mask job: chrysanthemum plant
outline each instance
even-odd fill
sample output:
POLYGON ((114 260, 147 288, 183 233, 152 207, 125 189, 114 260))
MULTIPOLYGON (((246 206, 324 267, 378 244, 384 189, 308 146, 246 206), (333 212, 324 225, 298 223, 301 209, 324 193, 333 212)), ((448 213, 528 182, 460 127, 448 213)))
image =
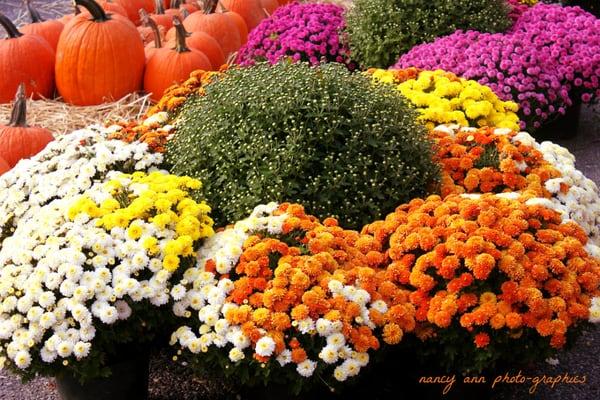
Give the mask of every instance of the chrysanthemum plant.
POLYGON ((200 188, 200 182, 191 178, 169 175, 152 167, 161 163, 162 155, 149 153, 147 144, 128 144, 106 139, 107 130, 85 129, 60 138, 31 160, 24 161, 0 178, 3 196, 1 200, 3 241, 0 251, 0 367, 6 367, 28 380, 35 376, 68 374, 82 381, 110 374, 109 365, 143 349, 143 344, 152 341, 173 317, 168 307, 171 282, 194 258, 194 252, 202 239, 212 234, 212 221, 208 216, 209 206, 191 199, 191 193, 200 188))

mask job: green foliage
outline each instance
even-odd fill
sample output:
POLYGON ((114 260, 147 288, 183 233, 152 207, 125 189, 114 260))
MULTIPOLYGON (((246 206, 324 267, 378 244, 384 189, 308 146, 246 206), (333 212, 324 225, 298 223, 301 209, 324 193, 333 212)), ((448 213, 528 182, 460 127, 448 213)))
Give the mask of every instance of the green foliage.
POLYGON ((349 35, 352 58, 365 67, 385 68, 395 63, 399 56, 416 45, 434 40, 437 37, 452 33, 458 29, 486 32, 499 32, 509 28, 511 21, 508 16, 509 9, 504 0, 354 0, 354 7, 347 13, 347 28, 349 35))
POLYGON ((337 216, 344 226, 359 228, 365 223, 384 216, 400 204, 414 197, 425 195, 438 176, 438 167, 432 160, 432 144, 404 99, 392 88, 385 85, 373 85, 368 77, 350 73, 345 67, 336 64, 314 67, 301 64, 262 65, 229 71, 225 78, 208 86, 204 97, 190 98, 183 107, 177 127, 177 134, 167 147, 167 161, 173 173, 200 178, 204 185, 204 194, 214 209, 212 214, 218 224, 236 221, 249 214, 256 205, 272 201, 290 201, 302 203, 308 212, 319 217, 337 216))

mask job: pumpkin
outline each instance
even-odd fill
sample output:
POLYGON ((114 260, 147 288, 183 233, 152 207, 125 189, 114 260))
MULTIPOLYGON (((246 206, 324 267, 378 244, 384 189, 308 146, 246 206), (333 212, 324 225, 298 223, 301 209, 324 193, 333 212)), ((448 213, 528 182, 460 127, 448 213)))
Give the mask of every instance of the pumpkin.
POLYGON ((158 26, 154 20, 149 17, 148 13, 145 10, 141 9, 139 10, 142 24, 153 32, 152 34, 153 40, 145 46, 145 58, 147 63, 154 53, 158 49, 162 47, 161 39, 161 35, 158 26))
POLYGON ((175 48, 164 47, 156 50, 147 65, 144 77, 144 88, 146 92, 151 93, 151 100, 158 101, 161 97, 166 89, 189 78, 191 72, 198 69, 207 70, 211 69, 211 64, 208 58, 202 53, 186 46, 186 33, 179 18, 174 17, 174 26, 177 31, 176 39, 177 41, 175 48))
MULTIPOLYGON (((202 31, 195 31, 197 32, 186 33, 186 43, 189 48, 197 50, 204 54, 209 60, 212 66, 212 70, 218 70, 226 61, 224 54, 218 42, 213 37, 202 31)), ((176 40, 171 40, 164 46, 171 48, 175 47, 177 44, 176 40)))
POLYGON ((279 6, 279 4, 277 0, 260 0, 260 3, 261 7, 266 14, 267 16, 271 16, 279 6))
POLYGON ((42 37, 34 34, 22 34, 6 16, 0 13, 0 25, 6 30, 8 37, 0 40, 0 103, 6 103, 10 102, 20 83, 26 81, 26 96, 52 98, 54 91, 54 69, 55 53, 50 44, 42 37))
POLYGON ((247 41, 249 31, 245 21, 238 13, 227 10, 224 10, 223 14, 230 18, 230 19, 236 26, 240 35, 240 40, 242 47, 247 41))
POLYGON ((139 10, 143 9, 149 13, 153 13, 155 10, 154 0, 115 0, 115 2, 122 6, 126 12, 128 17, 134 24, 139 25, 140 23, 139 10))
POLYGON ((278 0, 279 7, 280 6, 282 6, 287 4, 292 0, 278 0))
POLYGON ((246 23, 248 30, 250 31, 256 27, 266 16, 266 14, 261 3, 261 0, 220 0, 221 5, 226 9, 237 13, 243 18, 246 23))
POLYGON ((206 33, 216 39, 220 46, 226 58, 233 53, 239 50, 241 43, 240 35, 236 25, 228 16, 221 13, 216 13, 217 1, 211 0, 206 3, 205 13, 199 12, 190 14, 183 22, 185 29, 189 32, 201 31, 206 33))
POLYGON ((108 13, 116 13, 121 15, 125 17, 128 17, 127 12, 123 6, 110 0, 99 1, 100 6, 108 13))
MULTIPOLYGON (((176 15, 178 16, 179 14, 177 10, 170 10, 169 14, 165 13, 161 0, 155 0, 155 9, 156 9, 155 13, 150 15, 150 18, 158 25, 163 26, 165 30, 169 30, 173 25, 173 16, 176 15)), ((143 25, 143 20, 141 20, 141 21, 143 25)))
POLYGON ((50 131, 44 128, 38 127, 28 127, 26 121, 26 104, 25 86, 22 82, 18 88, 10 120, 8 125, 0 125, 0 157, 7 163, 10 168, 14 167, 21 159, 32 157, 40 151, 44 149, 47 144, 54 139, 50 131))
POLYGON ((173 0, 171 3, 170 8, 175 9, 180 9, 178 10, 184 9, 191 14, 200 10, 200 8, 196 5, 197 3, 196 1, 188 0, 173 0))
POLYGON ((31 0, 25 0, 26 6, 28 10, 32 23, 24 26, 20 29, 21 32, 27 34, 36 34, 44 38, 50 45, 54 51, 56 51, 56 47, 61 33, 64 27, 63 23, 56 20, 49 20, 47 21, 42 18, 39 13, 31 4, 31 0))
POLYGON ((65 27, 58 44, 56 62, 56 80, 59 93, 67 103, 78 105, 96 105, 108 100, 114 100, 141 89, 145 60, 144 47, 136 28, 128 19, 117 14, 108 15, 94 0, 73 0, 79 5, 87 9, 93 18, 81 14, 74 18, 65 27))
POLYGON ((2 158, 0 158, 0 176, 11 169, 11 168, 7 162, 2 158))

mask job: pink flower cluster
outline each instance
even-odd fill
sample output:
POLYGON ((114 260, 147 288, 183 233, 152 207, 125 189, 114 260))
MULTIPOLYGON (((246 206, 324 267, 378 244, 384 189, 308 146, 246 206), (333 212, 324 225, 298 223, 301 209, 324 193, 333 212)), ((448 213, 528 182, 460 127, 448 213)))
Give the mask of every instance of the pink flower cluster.
POLYGON ((501 99, 519 102, 522 128, 537 129, 546 121, 564 113, 567 107, 575 101, 589 102, 600 95, 600 20, 578 7, 564 7, 557 5, 537 4, 523 13, 509 32, 502 34, 490 34, 471 31, 459 31, 430 43, 417 46, 401 57, 393 68, 415 67, 425 69, 442 69, 489 86, 501 99))
POLYGON ((509 18, 514 21, 517 21, 523 13, 529 9, 529 6, 520 2, 520 0, 507 0, 508 6, 510 7, 509 18))
POLYGON ((278 9, 271 17, 264 20, 250 34, 247 42, 240 50, 238 54, 237 63, 243 66, 249 66, 262 61, 267 61, 272 64, 284 59, 290 60, 294 62, 303 61, 315 65, 325 62, 336 62, 348 65, 351 69, 355 67, 349 56, 349 50, 342 33, 345 28, 344 8, 330 4, 292 3, 278 9))

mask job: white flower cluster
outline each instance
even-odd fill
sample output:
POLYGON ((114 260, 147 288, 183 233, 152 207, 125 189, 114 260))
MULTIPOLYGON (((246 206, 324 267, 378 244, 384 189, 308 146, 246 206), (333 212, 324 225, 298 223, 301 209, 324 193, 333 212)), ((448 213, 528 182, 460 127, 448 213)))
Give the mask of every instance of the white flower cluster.
MULTIPOLYGON (((6 341, 6 354, 20 368, 27 368, 31 361, 30 350, 39 346, 41 360, 49 364, 59 357, 64 359, 73 356, 79 359, 87 356, 98 326, 95 318, 108 325, 131 316, 131 309, 125 300, 136 302, 146 299, 158 307, 169 302, 170 271, 163 269, 161 257, 145 249, 143 243, 147 237, 159 238, 159 244, 171 240, 175 234, 171 229, 159 229, 153 224, 138 220, 133 222, 143 230, 143 235, 137 240, 130 239, 123 228, 113 228, 109 233, 95 225, 97 221, 82 213, 71 222, 65 218, 74 199, 56 199, 43 207, 32 217, 21 220, 13 235, 6 239, 0 253, 0 334, 0 343, 6 341), (150 278, 142 280, 138 277, 149 275, 144 271, 151 271, 150 278)), ((107 196, 103 183, 98 183, 84 193, 94 199, 107 196)), ((115 179, 116 172, 110 172, 106 178, 115 179)))
POLYGON ((90 188, 95 180, 101 179, 110 170, 125 164, 132 170, 144 170, 162 162, 162 153, 149 153, 146 143, 134 143, 128 144, 118 140, 106 140, 107 135, 112 132, 110 128, 92 126, 60 137, 48 144, 45 149, 30 159, 21 160, 14 168, 0 177, 0 228, 6 228, 9 222, 15 227, 19 220, 35 214, 39 208, 53 199, 73 197, 90 188))
MULTIPOLYGON (((177 344, 195 354, 206 352, 211 345, 221 348, 231 345, 228 355, 229 359, 234 363, 246 358, 245 350, 254 350, 259 355, 265 357, 275 356, 278 362, 282 367, 292 362, 292 353, 289 348, 275 355, 275 341, 262 329, 262 336, 252 349, 251 341, 242 331, 241 326, 230 323, 225 317, 227 313, 238 308, 237 304, 226 301, 227 296, 235 286, 230 279, 220 279, 212 273, 203 269, 207 261, 212 259, 216 264, 218 274, 227 274, 235 267, 242 252, 243 243, 253 234, 264 231, 274 234, 281 233, 282 227, 288 215, 273 216, 273 212, 278 208, 276 203, 256 207, 250 217, 238 222, 234 226, 216 234, 207 240, 199 250, 197 267, 189 269, 185 272, 182 283, 173 288, 172 296, 176 301, 173 312, 180 316, 190 316, 196 312, 201 324, 198 335, 188 326, 182 326, 171 336, 171 345, 177 344)), ((325 345, 317 356, 325 363, 330 365, 339 364, 334 371, 334 376, 339 382, 358 374, 361 368, 369 363, 369 353, 358 353, 348 345, 342 332, 342 321, 333 322, 323 318, 315 320, 307 318, 299 321, 293 321, 292 325, 300 334, 317 334, 325 339, 325 345)), ((340 296, 359 305, 361 314, 356 317, 355 323, 373 328, 376 326, 370 321, 369 312, 372 307, 383 314, 388 310, 385 301, 377 301, 370 304, 370 296, 368 292, 355 286, 346 286, 335 280, 330 280, 329 289, 334 296, 340 296)), ((313 360, 308 359, 296 365, 297 373, 304 377, 311 377, 318 364, 313 360)))
MULTIPOLYGON (((169 301, 167 285, 170 274, 162 268, 162 261, 151 257, 144 252, 140 241, 129 240, 124 229, 115 228, 109 233, 97 227, 94 220, 82 214, 73 221, 67 219, 68 211, 78 195, 86 192, 91 198, 102 199, 108 196, 102 182, 97 182, 118 173, 109 171, 122 163, 132 162, 131 169, 144 169, 161 161, 161 155, 148 154, 146 145, 132 144, 105 140, 107 131, 99 127, 91 127, 62 137, 51 143, 33 159, 21 161, 15 168, 0 178, 0 225, 5 228, 9 221, 13 231, 4 241, 0 250, 0 364, 4 365, 7 357, 20 369, 28 368, 37 354, 45 364, 71 357, 81 359, 89 355, 98 326, 95 318, 105 324, 112 324, 121 319, 127 319, 131 313, 126 297, 134 301, 149 299, 158 306, 169 301), (136 278, 143 269, 149 269, 154 273, 151 279, 143 281, 136 278)), ((143 225, 148 234, 160 235, 153 226, 143 225)))

